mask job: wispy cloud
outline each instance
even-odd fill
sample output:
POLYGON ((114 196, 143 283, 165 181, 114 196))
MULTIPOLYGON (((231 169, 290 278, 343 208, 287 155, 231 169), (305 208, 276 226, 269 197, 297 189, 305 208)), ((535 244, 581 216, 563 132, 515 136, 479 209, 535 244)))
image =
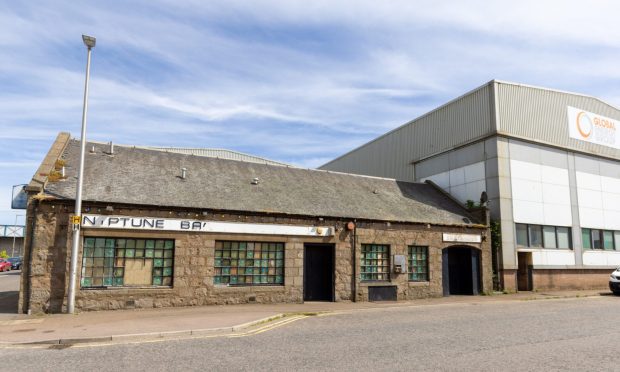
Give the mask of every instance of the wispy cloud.
MULTIPOLYGON (((59 130, 79 135, 84 77, 85 51, 80 39, 82 33, 95 35, 99 41, 93 52, 88 130, 88 138, 130 144, 229 148, 307 167, 317 166, 495 77, 593 95, 620 107, 620 73, 618 67, 620 28, 616 20, 620 5, 613 1, 467 1, 326 1, 231 0, 225 1, 171 0, 124 2, 76 2, 57 0, 0 3, 0 134, 4 193, 9 185, 27 182, 59 130)), ((0 222, 11 223, 1 216, 10 214, 5 203, 0 205, 0 222)))

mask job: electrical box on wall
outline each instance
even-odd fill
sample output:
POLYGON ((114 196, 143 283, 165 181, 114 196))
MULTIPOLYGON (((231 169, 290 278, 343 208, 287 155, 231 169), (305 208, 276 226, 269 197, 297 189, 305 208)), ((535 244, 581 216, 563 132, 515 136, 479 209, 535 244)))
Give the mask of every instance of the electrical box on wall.
POLYGON ((406 259, 404 255, 394 255, 393 258, 393 269, 394 273, 405 273, 406 271, 406 259))

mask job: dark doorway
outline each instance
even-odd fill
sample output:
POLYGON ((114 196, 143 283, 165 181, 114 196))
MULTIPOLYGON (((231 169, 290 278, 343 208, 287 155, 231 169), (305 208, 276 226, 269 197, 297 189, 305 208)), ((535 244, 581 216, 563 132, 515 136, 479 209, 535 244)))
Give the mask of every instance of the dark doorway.
POLYGON ((304 249, 304 301, 334 301, 334 258, 335 252, 334 245, 330 244, 305 244, 304 249))
POLYGON ((518 260, 517 283, 517 291, 533 291, 533 276, 532 261, 531 252, 518 252, 518 260))
POLYGON ((480 255, 477 249, 466 247, 451 247, 443 250, 442 255, 442 264, 443 290, 444 296, 453 295, 478 295, 480 291, 480 255))

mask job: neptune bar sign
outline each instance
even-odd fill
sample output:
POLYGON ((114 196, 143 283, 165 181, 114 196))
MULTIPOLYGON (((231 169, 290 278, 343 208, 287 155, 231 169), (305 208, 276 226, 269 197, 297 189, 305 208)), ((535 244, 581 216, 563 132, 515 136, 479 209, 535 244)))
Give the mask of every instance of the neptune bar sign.
POLYGON ((256 234, 279 235, 318 236, 333 236, 333 228, 321 226, 305 226, 287 225, 243 223, 212 221, 206 221, 187 219, 179 219, 144 217, 139 217, 96 215, 87 214, 82 216, 81 224, 82 228, 102 229, 117 229, 165 231, 205 232, 222 233, 256 234))

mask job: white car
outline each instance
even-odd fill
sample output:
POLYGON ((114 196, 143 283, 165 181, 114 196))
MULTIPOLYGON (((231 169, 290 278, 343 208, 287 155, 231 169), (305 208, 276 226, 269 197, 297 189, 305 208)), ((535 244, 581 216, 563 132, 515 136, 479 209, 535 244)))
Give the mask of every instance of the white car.
POLYGON ((612 292, 616 295, 620 295, 620 267, 613 272, 611 274, 609 281, 609 287, 612 292))

